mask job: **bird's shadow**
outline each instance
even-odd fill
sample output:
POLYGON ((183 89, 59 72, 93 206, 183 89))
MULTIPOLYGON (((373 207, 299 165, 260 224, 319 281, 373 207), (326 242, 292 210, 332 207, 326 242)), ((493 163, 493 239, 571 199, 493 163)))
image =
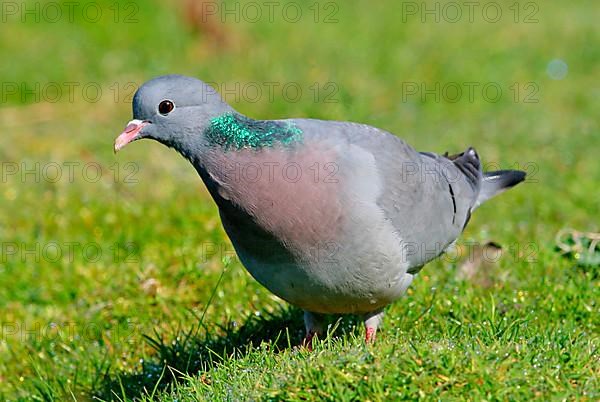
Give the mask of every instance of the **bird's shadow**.
MULTIPOLYGON (((165 340, 163 336, 157 332, 152 335, 144 335, 148 343, 156 352, 152 359, 141 363, 141 368, 133 373, 124 371, 110 374, 110 367, 106 367, 98 376, 90 392, 92 397, 105 401, 138 399, 150 391, 165 389, 171 384, 179 382, 186 376, 191 376, 210 371, 217 364, 225 359, 242 358, 253 349, 264 343, 274 353, 298 345, 304 335, 303 312, 295 307, 280 307, 273 312, 249 315, 243 324, 239 325, 232 321, 218 327, 219 331, 201 331, 206 334, 201 336, 198 326, 188 331, 182 331, 171 337, 172 341, 165 340)), ((344 324, 339 332, 338 336, 354 328, 356 323, 354 318, 344 318, 344 324)))

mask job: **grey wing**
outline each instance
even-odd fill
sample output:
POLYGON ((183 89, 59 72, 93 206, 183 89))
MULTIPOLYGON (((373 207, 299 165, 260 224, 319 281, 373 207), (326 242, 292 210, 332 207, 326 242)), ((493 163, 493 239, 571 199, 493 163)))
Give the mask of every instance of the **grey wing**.
POLYGON ((298 119, 293 121, 304 129, 307 134, 313 137, 334 137, 336 141, 346 141, 367 151, 373 155, 383 186, 383 190, 378 198, 377 203, 403 243, 406 259, 410 266, 417 268, 441 254, 461 233, 470 216, 470 211, 477 198, 481 177, 481 170, 478 157, 471 149, 451 159, 432 153, 419 153, 404 141, 390 133, 371 126, 356 123, 323 121, 304 119, 298 119))
POLYGON ((378 202, 403 240, 406 256, 412 267, 418 268, 443 253, 451 243, 455 241, 464 228, 470 216, 470 211, 477 197, 479 177, 473 172, 475 186, 465 175, 457 163, 439 155, 413 152, 410 158, 400 159, 396 156, 403 151, 403 147, 394 146, 395 141, 391 141, 380 148, 376 158, 379 169, 382 173, 386 189, 378 202))

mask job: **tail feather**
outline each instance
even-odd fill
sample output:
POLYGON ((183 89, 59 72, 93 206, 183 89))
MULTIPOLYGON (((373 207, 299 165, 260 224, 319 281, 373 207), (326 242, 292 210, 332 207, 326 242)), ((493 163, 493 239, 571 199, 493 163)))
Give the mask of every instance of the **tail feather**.
POLYGON ((523 181, 526 176, 525 172, 517 170, 501 170, 486 172, 485 171, 479 194, 473 209, 477 208, 482 203, 498 194, 499 194, 523 181))
POLYGON ((448 155, 447 152, 444 156, 453 162, 456 167, 462 172, 469 183, 475 189, 478 187, 481 180, 481 163, 477 152, 470 146, 466 151, 455 155, 448 155))

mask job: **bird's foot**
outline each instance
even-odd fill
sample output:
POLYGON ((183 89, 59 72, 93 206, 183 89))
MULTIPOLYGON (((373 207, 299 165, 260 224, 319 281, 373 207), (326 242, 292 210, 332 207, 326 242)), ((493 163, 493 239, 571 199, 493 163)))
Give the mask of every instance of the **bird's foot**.
POLYGON ((364 319, 365 331, 365 341, 367 344, 375 342, 375 338, 378 327, 382 321, 384 315, 383 310, 378 310, 365 315, 364 319))
POLYGON ((309 351, 313 351, 313 339, 315 339, 317 335, 317 333, 313 331, 309 331, 305 336, 302 342, 301 346, 305 348, 309 351))
POLYGON ((301 345, 311 352, 313 349, 312 345, 313 343, 313 339, 323 332, 324 324, 324 316, 320 314, 304 311, 304 318, 306 330, 306 335, 301 345))
POLYGON ((365 338, 365 342, 368 344, 372 343, 375 341, 376 329, 375 327, 366 327, 365 338))

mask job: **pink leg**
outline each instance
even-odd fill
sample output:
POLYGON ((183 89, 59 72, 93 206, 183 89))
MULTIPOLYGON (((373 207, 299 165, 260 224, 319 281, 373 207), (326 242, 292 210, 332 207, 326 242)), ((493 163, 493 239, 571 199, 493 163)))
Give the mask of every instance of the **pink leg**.
POLYGON ((314 338, 315 338, 317 334, 316 333, 311 331, 312 332, 307 332, 302 342, 302 347, 306 348, 308 351, 312 351, 313 349, 312 343, 313 339, 314 338))
POLYGON ((376 332, 376 328, 374 327, 366 327, 365 340, 366 343, 373 343, 375 339, 376 332))
POLYGON ((383 310, 379 310, 374 312, 366 314, 364 318, 365 332, 365 343, 373 343, 375 340, 377 330, 383 319, 384 314, 383 310))
POLYGON ((310 351, 313 350, 312 346, 312 342, 314 338, 323 333, 323 322, 324 318, 322 315, 305 311, 304 314, 304 318, 306 330, 306 334, 302 342, 302 346, 306 348, 310 351))

